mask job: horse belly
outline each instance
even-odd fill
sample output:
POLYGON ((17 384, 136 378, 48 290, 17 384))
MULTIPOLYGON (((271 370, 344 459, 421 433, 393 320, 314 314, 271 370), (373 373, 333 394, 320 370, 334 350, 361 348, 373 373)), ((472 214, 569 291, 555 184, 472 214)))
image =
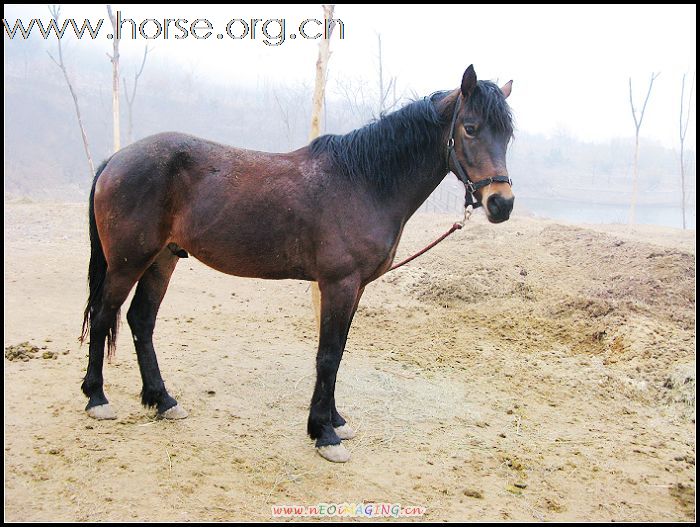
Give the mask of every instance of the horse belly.
POLYGON ((294 232, 294 223, 271 222, 258 216, 244 216, 236 215, 237 220, 224 214, 229 219, 202 225, 194 224, 175 233, 174 241, 193 256, 208 266, 227 274, 246 277, 273 279, 292 279, 311 280, 307 262, 310 248, 305 246, 304 239, 309 239, 300 232, 294 232))
POLYGON ((211 251, 201 248, 189 251, 189 253, 206 265, 221 272, 231 275, 251 278, 312 280, 308 272, 300 265, 279 253, 261 252, 260 253, 235 249, 211 251))

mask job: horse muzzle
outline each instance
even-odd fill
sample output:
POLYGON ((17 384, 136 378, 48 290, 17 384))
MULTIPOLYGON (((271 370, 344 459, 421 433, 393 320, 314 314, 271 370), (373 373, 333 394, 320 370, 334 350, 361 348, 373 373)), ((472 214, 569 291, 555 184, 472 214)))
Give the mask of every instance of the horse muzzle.
POLYGON ((488 220, 492 223, 500 223, 508 220, 512 211, 514 202, 514 196, 507 198, 498 193, 494 193, 489 196, 486 203, 487 215, 488 220))

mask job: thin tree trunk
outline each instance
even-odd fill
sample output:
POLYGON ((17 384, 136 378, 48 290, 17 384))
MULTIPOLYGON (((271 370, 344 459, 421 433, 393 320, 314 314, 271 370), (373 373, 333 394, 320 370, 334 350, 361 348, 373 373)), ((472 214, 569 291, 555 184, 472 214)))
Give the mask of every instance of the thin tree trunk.
POLYGON ((118 38, 116 18, 112 11, 111 5, 107 5, 107 10, 113 29, 113 54, 108 56, 112 64, 113 81, 112 86, 112 100, 113 122, 113 151, 116 152, 120 149, 120 99, 119 92, 120 88, 119 77, 119 43, 120 39, 118 38))
MULTIPOLYGON (((335 25, 330 25, 327 37, 323 39, 319 45, 319 52, 316 64, 316 77, 313 98, 311 124, 309 136, 309 142, 320 135, 320 125, 325 91, 328 62, 330 58, 330 39, 335 25)), ((320 328, 320 306, 321 296, 317 281, 311 284, 312 292, 312 300, 318 328, 320 328)), ((333 17, 334 9, 334 5, 323 5, 324 17, 324 23, 328 23, 333 17)))
POLYGON ((381 41, 381 35, 377 33, 378 43, 378 51, 379 73, 379 114, 380 118, 384 112, 384 106, 385 96, 383 78, 382 48, 381 41))
MULTIPOLYGON (((48 55, 52 60, 61 70, 73 100, 76 114, 81 134, 83 144, 90 171, 90 178, 94 178, 95 172, 94 165, 90 151, 89 143, 81 115, 77 96, 69 77, 63 59, 61 43, 60 38, 57 38, 58 55, 60 59, 56 60, 47 50, 48 55)), ((49 10, 57 26, 60 16, 60 7, 53 5, 49 10)))
MULTIPOLYGON (((316 75, 314 92, 313 97, 311 124, 309 136, 310 141, 314 139, 320 135, 320 125, 326 81, 326 75, 330 53, 330 40, 334 27, 332 24, 329 28, 328 37, 323 39, 319 45, 319 53, 316 65, 316 75)), ((324 20, 328 20, 332 19, 334 10, 334 5, 323 5, 324 15, 324 20)))
POLYGON ((128 113, 127 134, 127 144, 131 144, 133 141, 133 106, 137 89, 138 81, 143 72, 149 51, 148 46, 145 46, 142 63, 138 72, 136 72, 134 78, 133 89, 130 96, 126 82, 126 78, 123 78, 124 88, 124 94, 127 104, 128 113))
POLYGON ((685 139, 690 117, 692 100, 692 96, 695 80, 695 74, 693 74, 689 96, 687 115, 684 123, 683 115, 685 79, 685 73, 682 80, 681 100, 679 120, 680 155, 681 192, 682 194, 682 226, 685 231, 686 227, 686 201, 685 178, 684 147, 685 139))
POLYGON ((681 141, 680 161, 681 177, 682 206, 682 227, 685 231, 686 227, 686 203, 685 182, 684 159, 684 148, 683 141, 681 141))
POLYGON ((378 74, 379 90, 378 113, 378 118, 392 110, 396 107, 398 101, 396 97, 396 77, 390 77, 385 85, 383 66, 383 60, 381 34, 377 33, 378 45, 378 74), (389 98, 390 92, 392 95, 391 101, 389 98))
POLYGON ((126 83, 126 79, 124 76, 123 81, 125 98, 127 102, 127 122, 126 143, 127 145, 133 143, 133 101, 129 101, 128 88, 126 83))
POLYGON ((639 151, 639 129, 637 128, 635 135, 635 148, 634 152, 633 175, 633 189, 629 221, 630 224, 635 224, 636 222, 635 213, 637 201, 638 185, 638 173, 639 151))
POLYGON ((632 195, 629 219, 629 224, 634 224, 636 219, 635 217, 638 189, 638 173, 639 151, 639 135, 654 80, 660 75, 652 73, 648 89, 644 103, 638 119, 633 101, 632 86, 632 80, 630 76, 629 81, 629 96, 632 114, 635 126, 635 149, 633 171, 633 191, 632 195))

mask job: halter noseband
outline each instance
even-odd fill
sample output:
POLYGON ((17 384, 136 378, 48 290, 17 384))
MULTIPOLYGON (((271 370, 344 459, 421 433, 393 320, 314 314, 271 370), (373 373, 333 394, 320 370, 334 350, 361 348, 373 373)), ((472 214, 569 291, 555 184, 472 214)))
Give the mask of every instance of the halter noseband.
POLYGON ((448 143, 447 142, 448 154, 447 165, 449 170, 449 162, 451 159, 457 174, 458 178, 464 183, 466 192, 465 197, 465 208, 471 207, 476 208, 483 205, 473 197, 476 191, 495 182, 500 182, 507 183, 512 186, 512 180, 506 176, 495 176, 473 183, 470 179, 467 173, 463 168, 458 158, 454 147, 455 143, 454 135, 456 122, 462 102, 462 94, 460 93, 456 102, 451 124, 448 143))

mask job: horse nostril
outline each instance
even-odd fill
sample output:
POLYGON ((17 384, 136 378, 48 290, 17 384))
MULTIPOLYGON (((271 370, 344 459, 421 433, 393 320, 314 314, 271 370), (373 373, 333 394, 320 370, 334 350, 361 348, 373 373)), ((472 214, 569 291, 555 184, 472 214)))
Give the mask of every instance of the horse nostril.
POLYGON ((499 202, 503 199, 499 195, 493 194, 495 195, 490 196, 487 202, 487 207, 490 214, 494 216, 498 215, 500 208, 500 204, 499 202))
POLYGON ((492 217, 499 219, 507 219, 512 211, 514 200, 512 197, 507 199, 499 194, 492 194, 487 201, 487 208, 492 217))

